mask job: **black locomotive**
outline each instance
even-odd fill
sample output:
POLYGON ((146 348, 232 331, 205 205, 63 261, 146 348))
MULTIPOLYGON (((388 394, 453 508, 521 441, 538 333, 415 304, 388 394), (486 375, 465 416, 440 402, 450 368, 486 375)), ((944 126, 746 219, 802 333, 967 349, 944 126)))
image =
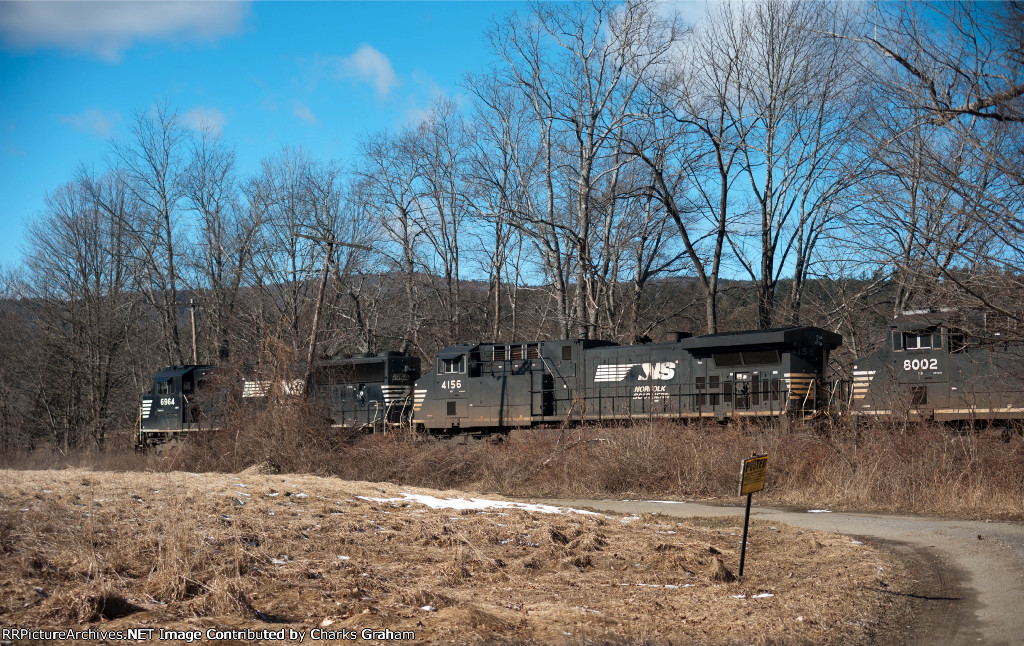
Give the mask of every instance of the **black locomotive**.
MULTIPOLYGON (((296 376, 304 374, 304 363, 291 368, 291 374, 283 378, 260 366, 249 366, 236 381, 214 366, 192 365, 169 367, 155 374, 150 392, 143 394, 136 431, 136 447, 141 448, 157 445, 191 432, 217 429, 221 426, 226 401, 232 397, 239 398, 243 404, 260 406, 274 390, 285 397, 302 395, 305 382, 296 376)), ((317 363, 312 374, 311 394, 323 402, 333 426, 379 431, 400 425, 411 403, 412 385, 420 375, 420 358, 396 352, 382 354, 361 354, 331 359, 317 363)))
POLYGON ((415 385, 412 421, 417 429, 442 434, 503 432, 515 428, 561 423, 567 420, 605 421, 656 418, 712 418, 721 420, 740 417, 780 418, 789 415, 811 415, 829 402, 832 394, 824 377, 830 352, 842 344, 841 336, 816 327, 802 326, 781 329, 693 336, 675 332, 666 342, 624 346, 607 341, 585 340, 541 341, 515 344, 493 343, 453 345, 436 353, 434 371, 421 378, 415 385))
POLYGON ((926 419, 948 422, 991 422, 1024 418, 1024 345, 1012 319, 989 312, 973 310, 918 310, 906 312, 892 320, 883 346, 870 355, 857 359, 854 364, 850 411, 855 418, 881 418, 926 419))
POLYGON ((216 398, 213 387, 217 369, 208 365, 187 365, 168 367, 154 374, 150 391, 142 396, 136 433, 136 446, 140 448, 162 443, 182 433, 214 429, 219 421, 208 398, 216 398))

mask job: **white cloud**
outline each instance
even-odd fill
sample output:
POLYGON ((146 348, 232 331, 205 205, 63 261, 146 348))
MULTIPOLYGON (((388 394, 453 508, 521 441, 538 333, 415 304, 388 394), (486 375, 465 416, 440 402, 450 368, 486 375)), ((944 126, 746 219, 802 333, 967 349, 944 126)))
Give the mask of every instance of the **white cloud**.
POLYGON ((345 78, 368 83, 373 86, 378 97, 385 97, 398 82, 394 69, 388 57, 375 48, 368 44, 364 43, 350 56, 338 60, 337 73, 338 78, 345 78))
POLYGON ((121 120, 120 114, 116 112, 109 115, 98 109, 90 108, 79 114, 69 115, 63 115, 59 117, 60 121, 71 126, 81 132, 92 134, 102 137, 108 137, 116 124, 121 120))
POLYGON ((180 115, 180 119, 185 126, 197 132, 208 131, 219 137, 223 134, 223 127, 227 123, 227 119, 223 112, 217 108, 213 107, 196 107, 180 115))
POLYGON ((54 48, 77 53, 84 53, 115 62, 120 60, 124 51, 136 41, 158 39, 185 41, 212 39, 238 31, 249 5, 239 2, 97 2, 5 1, 0 4, 0 40, 7 49, 30 50, 41 48, 54 48))
POLYGON ((320 123, 319 119, 314 114, 310 108, 301 102, 296 101, 293 104, 292 114, 302 120, 310 124, 314 124, 315 125, 320 123))

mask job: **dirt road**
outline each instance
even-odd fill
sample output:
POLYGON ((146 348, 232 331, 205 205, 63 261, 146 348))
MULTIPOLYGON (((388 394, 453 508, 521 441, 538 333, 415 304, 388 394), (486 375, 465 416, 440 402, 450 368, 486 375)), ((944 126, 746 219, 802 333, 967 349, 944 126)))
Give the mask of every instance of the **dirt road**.
MULTIPOLYGON (((751 517, 814 530, 825 530, 886 543, 914 564, 922 586, 914 602, 918 612, 917 624, 910 627, 911 643, 959 646, 982 644, 987 646, 1024 644, 1024 523, 966 521, 904 516, 887 516, 757 507, 752 508, 751 517)), ((729 507, 683 502, 588 500, 551 500, 555 504, 626 513, 656 513, 679 517, 700 516, 743 516, 743 506, 729 507)), ((748 554, 747 567, 756 567, 756 554, 748 554)))

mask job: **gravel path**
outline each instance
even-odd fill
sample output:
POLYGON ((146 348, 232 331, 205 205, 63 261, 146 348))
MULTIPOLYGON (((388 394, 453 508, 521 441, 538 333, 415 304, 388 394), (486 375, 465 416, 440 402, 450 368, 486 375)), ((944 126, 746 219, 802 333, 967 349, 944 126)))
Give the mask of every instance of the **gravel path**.
MULTIPOLYGON (((915 625, 909 627, 910 643, 958 646, 984 644, 988 646, 1024 644, 1024 523, 965 521, 922 517, 823 512, 763 507, 754 505, 750 517, 815 530, 823 530, 885 542, 915 565, 922 581, 922 589, 913 601, 919 618, 915 625)), ((625 513, 656 513, 678 517, 701 516, 743 516, 743 507, 717 506, 686 502, 587 500, 551 500, 550 503, 625 513)), ((755 563, 748 554, 748 568, 755 563)))

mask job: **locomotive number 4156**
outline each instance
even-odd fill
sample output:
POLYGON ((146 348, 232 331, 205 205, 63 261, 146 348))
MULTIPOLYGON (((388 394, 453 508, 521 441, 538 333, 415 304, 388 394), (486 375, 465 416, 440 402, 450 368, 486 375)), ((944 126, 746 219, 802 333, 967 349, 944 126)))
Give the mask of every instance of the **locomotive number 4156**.
POLYGON ((441 387, 444 389, 462 389, 462 384, 461 380, 446 380, 441 383, 441 387))
POLYGON ((931 359, 905 359, 903 367, 904 370, 938 370, 938 361, 935 357, 931 359))

